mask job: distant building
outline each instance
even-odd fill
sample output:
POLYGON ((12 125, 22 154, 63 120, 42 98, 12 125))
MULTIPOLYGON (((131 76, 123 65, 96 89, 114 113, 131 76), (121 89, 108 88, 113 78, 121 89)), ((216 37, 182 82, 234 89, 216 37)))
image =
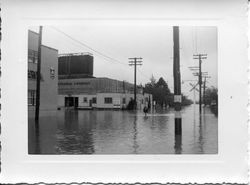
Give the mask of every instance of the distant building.
POLYGON ((92 78, 93 76, 93 57, 91 53, 74 53, 70 54, 63 54, 59 55, 58 64, 58 71, 59 79, 67 79, 86 78, 92 78))
MULTIPOLYGON (((41 48, 41 72, 40 95, 40 110, 56 110, 57 108, 58 83, 58 79, 57 75, 58 69, 58 50, 42 45, 41 48)), ((35 32, 29 30, 28 33, 28 110, 30 111, 35 110, 36 98, 36 84, 37 72, 38 50, 38 40, 39 34, 35 32)))
MULTIPOLYGON (((130 101, 132 101, 134 97, 134 85, 130 83, 113 79, 105 78, 95 78, 93 75, 93 56, 90 54, 69 54, 65 55, 63 60, 59 58, 59 67, 58 96, 58 105, 60 108, 67 107, 84 108, 82 109, 97 108, 103 109, 110 108, 121 109, 127 107, 130 101), (67 57, 71 59, 66 60, 67 57), (77 66, 79 69, 76 70, 77 66)), ((152 100, 152 95, 143 93, 143 89, 137 86, 137 107, 142 108, 152 100)))

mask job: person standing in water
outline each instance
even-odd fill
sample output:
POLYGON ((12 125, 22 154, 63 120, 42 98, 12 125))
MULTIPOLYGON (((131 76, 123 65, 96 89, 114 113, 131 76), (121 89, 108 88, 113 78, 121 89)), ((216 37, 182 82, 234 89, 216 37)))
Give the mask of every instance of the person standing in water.
POLYGON ((146 116, 147 116, 148 110, 148 102, 146 102, 144 108, 143 107, 143 111, 145 115, 146 116))

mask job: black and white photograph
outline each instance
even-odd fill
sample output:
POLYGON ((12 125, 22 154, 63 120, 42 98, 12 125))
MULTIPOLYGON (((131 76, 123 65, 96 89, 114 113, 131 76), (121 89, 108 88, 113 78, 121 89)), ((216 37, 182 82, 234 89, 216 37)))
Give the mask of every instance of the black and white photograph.
POLYGON ((174 26, 142 24, 91 24, 76 26, 47 26, 31 27, 28 31, 28 52, 27 56, 28 70, 28 126, 29 154, 184 154, 218 154, 218 97, 217 74, 217 27, 207 26, 174 26))
POLYGON ((15 183, 70 184, 149 184, 224 184, 231 183, 245 184, 249 182, 248 174, 249 126, 249 63, 247 50, 249 54, 247 19, 249 4, 247 0, 142 0, 138 1, 126 0, 36 0, 3 0, 0 4, 1 11, 0 66, 0 142, 1 146, 0 163, 0 182, 7 184, 15 183))

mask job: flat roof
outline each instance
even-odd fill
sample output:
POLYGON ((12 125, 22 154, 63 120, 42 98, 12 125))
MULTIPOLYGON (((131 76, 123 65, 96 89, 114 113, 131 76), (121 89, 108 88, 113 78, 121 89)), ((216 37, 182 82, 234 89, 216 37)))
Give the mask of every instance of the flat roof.
POLYGON ((65 53, 59 54, 59 57, 72 56, 84 56, 88 55, 89 56, 93 56, 93 54, 89 52, 81 52, 79 53, 65 53))

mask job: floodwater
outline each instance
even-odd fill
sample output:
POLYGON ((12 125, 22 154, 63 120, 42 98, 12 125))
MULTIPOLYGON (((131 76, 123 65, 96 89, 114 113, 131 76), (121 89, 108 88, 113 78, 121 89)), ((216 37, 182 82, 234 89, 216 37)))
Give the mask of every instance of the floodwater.
POLYGON ((203 113, 199 115, 198 105, 191 105, 182 109, 181 117, 182 129, 181 135, 175 135, 175 115, 173 110, 163 110, 150 113, 145 117, 142 111, 132 112, 126 111, 104 110, 59 110, 55 112, 40 112, 39 128, 34 126, 34 118, 29 115, 29 154, 217 154, 218 150, 218 118, 212 113, 208 107, 203 108, 203 113))

